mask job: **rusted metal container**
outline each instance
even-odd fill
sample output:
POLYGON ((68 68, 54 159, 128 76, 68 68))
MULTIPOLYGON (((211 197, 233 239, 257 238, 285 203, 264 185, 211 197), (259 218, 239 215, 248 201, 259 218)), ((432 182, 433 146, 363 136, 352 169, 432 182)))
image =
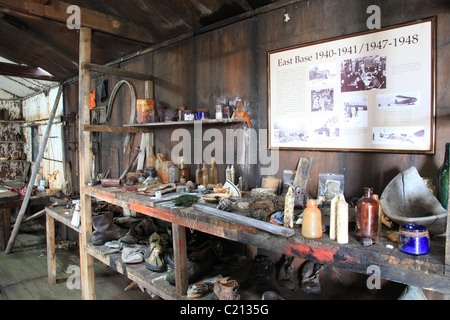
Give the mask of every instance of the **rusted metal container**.
POLYGON ((136 120, 138 124, 154 122, 155 120, 155 100, 153 99, 137 99, 136 108, 136 120))

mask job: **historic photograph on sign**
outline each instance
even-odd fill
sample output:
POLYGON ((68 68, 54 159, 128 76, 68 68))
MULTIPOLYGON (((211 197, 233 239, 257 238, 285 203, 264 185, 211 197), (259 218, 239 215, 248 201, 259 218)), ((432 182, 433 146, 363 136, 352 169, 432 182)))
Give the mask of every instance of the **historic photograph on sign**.
POLYGON ((435 50, 434 36, 435 28, 434 18, 401 25, 273 51, 268 53, 268 103, 269 147, 283 149, 328 150, 342 150, 433 153, 435 142, 434 128, 435 120, 435 90, 434 86, 435 50))

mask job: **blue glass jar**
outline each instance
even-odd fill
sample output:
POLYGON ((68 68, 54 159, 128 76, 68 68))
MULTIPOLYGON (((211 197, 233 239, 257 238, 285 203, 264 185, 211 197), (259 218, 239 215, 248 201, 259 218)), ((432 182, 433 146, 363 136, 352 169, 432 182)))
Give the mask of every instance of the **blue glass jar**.
POLYGON ((399 229, 399 238, 398 247, 400 251, 410 254, 419 255, 428 254, 430 250, 430 238, 428 229, 424 226, 416 224, 402 224, 399 229))

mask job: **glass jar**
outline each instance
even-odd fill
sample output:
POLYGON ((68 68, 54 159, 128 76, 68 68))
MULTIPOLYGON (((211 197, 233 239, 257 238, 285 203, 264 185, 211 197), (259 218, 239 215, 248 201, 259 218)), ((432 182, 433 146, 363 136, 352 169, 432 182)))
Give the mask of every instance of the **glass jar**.
POLYGON ((379 235, 379 205, 378 201, 372 198, 373 188, 367 187, 364 190, 364 196, 357 202, 356 209, 356 238, 365 246, 374 244, 378 241, 379 235))
POLYGON ((418 255, 425 254, 429 253, 430 249, 430 238, 429 233, 427 228, 421 225, 415 224, 402 224, 399 229, 399 236, 398 247, 400 251, 410 254, 418 255))
POLYGON ((302 236, 306 238, 315 239, 322 237, 322 219, 321 212, 317 204, 317 200, 313 199, 308 199, 306 208, 303 212, 302 231, 302 236))
POLYGON ((169 169, 171 162, 172 161, 164 161, 162 165, 161 178, 162 183, 169 183, 169 169))
POLYGON ((169 183, 174 183, 179 182, 179 171, 178 166, 173 163, 171 163, 169 169, 169 183))
POLYGON ((219 120, 223 118, 222 107, 222 105, 221 104, 217 104, 215 107, 215 119, 218 119, 219 120))

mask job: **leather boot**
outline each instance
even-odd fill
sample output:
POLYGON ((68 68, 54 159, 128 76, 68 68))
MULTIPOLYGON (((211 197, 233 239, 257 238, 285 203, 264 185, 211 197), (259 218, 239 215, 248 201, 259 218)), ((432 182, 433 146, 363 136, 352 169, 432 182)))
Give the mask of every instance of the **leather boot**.
POLYGON ((153 233, 158 232, 158 230, 154 223, 152 219, 148 218, 144 218, 143 220, 136 225, 130 228, 124 236, 119 239, 120 242, 127 244, 136 244, 143 240, 148 240, 153 233))
POLYGON ((97 246, 102 245, 108 241, 117 240, 123 236, 128 230, 121 228, 113 223, 112 217, 111 213, 106 213, 96 216, 92 216, 92 220, 94 229, 92 236, 92 243, 97 246))
POLYGON ((301 271, 301 286, 304 291, 308 293, 319 294, 321 293, 321 288, 319 278, 319 272, 323 267, 323 265, 316 263, 312 261, 308 261, 303 264, 301 271))

